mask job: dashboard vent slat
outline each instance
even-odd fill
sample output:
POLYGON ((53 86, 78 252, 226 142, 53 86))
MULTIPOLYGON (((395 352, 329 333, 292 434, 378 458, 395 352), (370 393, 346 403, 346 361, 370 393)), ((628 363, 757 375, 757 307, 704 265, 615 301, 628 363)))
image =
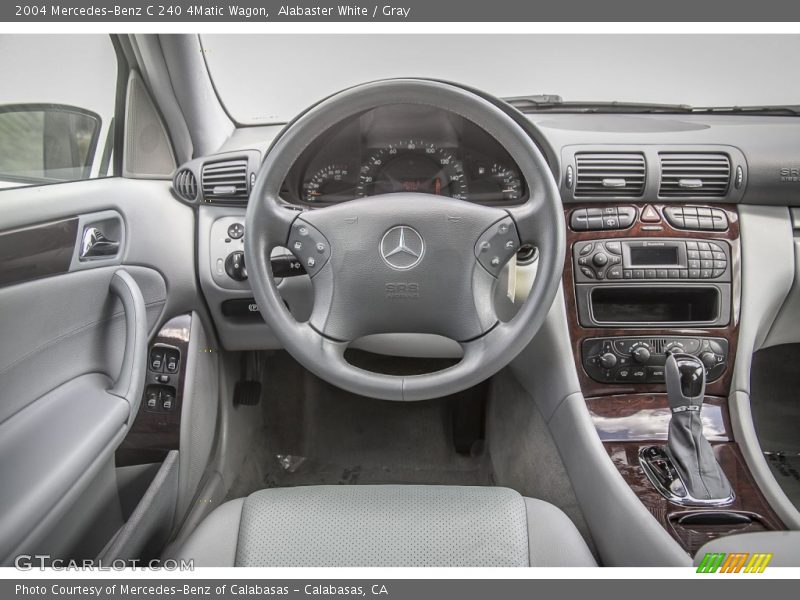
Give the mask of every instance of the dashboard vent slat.
POLYGON ((581 152, 575 154, 576 171, 575 197, 641 197, 644 192, 646 177, 646 168, 644 156, 639 153, 593 153, 581 152))
POLYGON ((202 172, 202 186, 204 198, 209 202, 220 201, 236 201, 247 200, 249 195, 248 174, 248 162, 245 158, 208 163, 204 166, 202 172))
POLYGON ((178 171, 173 179, 173 189, 182 198, 189 201, 195 201, 197 198, 198 187, 196 178, 193 172, 188 169, 183 169, 178 171))
POLYGON ((697 153, 660 153, 659 157, 661 165, 661 180, 659 188, 659 196, 666 197, 725 197, 730 188, 731 168, 730 158, 725 153, 697 153))

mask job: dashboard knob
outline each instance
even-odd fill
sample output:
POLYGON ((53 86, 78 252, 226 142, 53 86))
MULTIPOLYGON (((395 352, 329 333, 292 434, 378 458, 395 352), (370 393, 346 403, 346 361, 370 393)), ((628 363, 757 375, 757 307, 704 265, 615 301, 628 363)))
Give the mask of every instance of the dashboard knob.
POLYGON ((613 368, 617 363, 617 357, 613 353, 607 352, 599 357, 599 365, 605 369, 613 368))
POLYGON ((605 253, 600 252, 596 254, 592 257, 593 262, 596 266, 601 267, 607 264, 608 258, 605 253))
POLYGON ((638 363, 643 364, 648 362, 650 358, 651 354, 650 349, 645 346, 638 346, 632 350, 632 358, 638 363))
POLYGON ((247 273, 245 265, 244 253, 241 251, 236 251, 228 255, 225 262, 225 270, 230 278, 236 281, 245 281, 247 278, 247 273))
POLYGON ((707 351, 702 353, 701 353, 699 357, 705 368, 708 370, 712 368, 717 365, 716 355, 712 352, 707 351))

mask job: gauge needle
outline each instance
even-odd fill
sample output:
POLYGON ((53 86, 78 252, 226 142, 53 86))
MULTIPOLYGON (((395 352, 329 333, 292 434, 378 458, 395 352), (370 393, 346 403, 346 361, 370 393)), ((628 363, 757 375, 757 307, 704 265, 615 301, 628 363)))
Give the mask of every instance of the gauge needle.
POLYGON ((434 188, 435 190, 435 195, 441 195, 441 180, 438 176, 437 178, 436 176, 434 188))

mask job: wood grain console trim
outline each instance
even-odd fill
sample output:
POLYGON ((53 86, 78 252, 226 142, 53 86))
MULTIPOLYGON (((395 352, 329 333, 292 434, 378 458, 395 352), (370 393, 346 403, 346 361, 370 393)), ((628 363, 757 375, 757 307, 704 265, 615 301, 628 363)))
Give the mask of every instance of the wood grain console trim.
POLYGON ((55 275, 69 271, 73 254, 77 241, 78 218, 71 218, 0 233, 0 285, 14 284, 47 276, 55 275))
POLYGON ((612 203, 572 204, 565 207, 565 218, 567 225, 567 246, 563 282, 569 329, 577 371, 584 396, 589 397, 611 395, 666 392, 665 384, 646 384, 602 383, 593 380, 585 371, 582 364, 581 345, 584 339, 598 337, 629 336, 693 336, 720 337, 728 340, 729 348, 727 369, 721 378, 707 386, 707 394, 714 396, 727 396, 735 363, 739 324, 741 287, 741 259, 738 214, 735 209, 725 205, 701 204, 690 204, 684 205, 718 208, 726 213, 729 223, 728 231, 701 231, 674 229, 663 217, 663 209, 667 204, 617 201, 612 203), (573 246, 578 242, 602 239, 661 237, 714 240, 724 240, 729 242, 731 250, 732 294, 731 318, 728 326, 699 328, 651 327, 583 327, 579 320, 572 260, 573 246), (606 206, 634 206, 638 213, 631 228, 620 230, 574 231, 569 228, 570 216, 573 210, 583 208, 602 208, 606 206), (662 216, 660 223, 644 223, 639 219, 646 205, 654 207, 662 216))

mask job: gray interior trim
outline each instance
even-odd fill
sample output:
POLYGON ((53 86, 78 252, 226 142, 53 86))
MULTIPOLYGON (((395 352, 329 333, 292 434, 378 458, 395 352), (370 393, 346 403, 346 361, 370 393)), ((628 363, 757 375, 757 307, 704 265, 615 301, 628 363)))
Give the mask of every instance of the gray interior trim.
POLYGON ((150 35, 134 34, 127 36, 132 48, 139 68, 169 129, 169 134, 178 164, 182 163, 192 158, 194 154, 192 139, 186 120, 177 101, 158 36, 150 35))
POLYGON ((728 398, 731 421, 735 438, 741 450, 747 464, 759 488, 773 509, 788 528, 796 530, 800 529, 800 513, 777 482, 767 463, 761 448, 753 422, 749 394, 741 391, 735 391, 728 398))
POLYGON ((141 552, 153 537, 164 538, 171 529, 177 499, 178 481, 178 452, 173 450, 168 453, 142 498, 127 521, 110 543, 97 558, 107 564, 119 559, 131 559, 139 557, 141 552))
POLYGON ((511 369, 538 407, 548 424, 595 542, 602 563, 606 566, 685 566, 690 564, 690 558, 649 512, 617 471, 601 442, 590 417, 575 370, 566 317, 563 292, 559 291, 548 317, 531 344, 511 364, 511 369))
POLYGON ((234 125, 221 104, 215 90, 204 57, 199 35, 170 35, 160 34, 158 38, 168 72, 172 91, 191 134, 195 157, 217 152, 234 131, 234 125))
MULTIPOLYGON (((793 223, 795 237, 793 241, 794 279, 790 290, 761 348, 800 342, 800 223, 793 223)), ((792 209, 792 213, 800 213, 800 209, 792 209)))
POLYGON ((760 489, 772 507, 789 528, 800 529, 800 514, 777 483, 766 462, 754 427, 750 407, 750 377, 753 353, 768 344, 769 335, 793 285, 796 267, 793 260, 775 260, 776 257, 794 257, 794 241, 789 208, 783 207, 740 205, 739 210, 742 257, 742 298, 738 347, 729 402, 729 410, 735 439, 738 443, 747 464, 760 489))
POLYGON ((184 515, 196 493, 211 456, 217 426, 219 394, 219 370, 218 353, 213 351, 206 330, 197 314, 192 313, 189 344, 187 354, 184 360, 185 376, 180 435, 180 466, 176 514, 180 516, 184 515))

